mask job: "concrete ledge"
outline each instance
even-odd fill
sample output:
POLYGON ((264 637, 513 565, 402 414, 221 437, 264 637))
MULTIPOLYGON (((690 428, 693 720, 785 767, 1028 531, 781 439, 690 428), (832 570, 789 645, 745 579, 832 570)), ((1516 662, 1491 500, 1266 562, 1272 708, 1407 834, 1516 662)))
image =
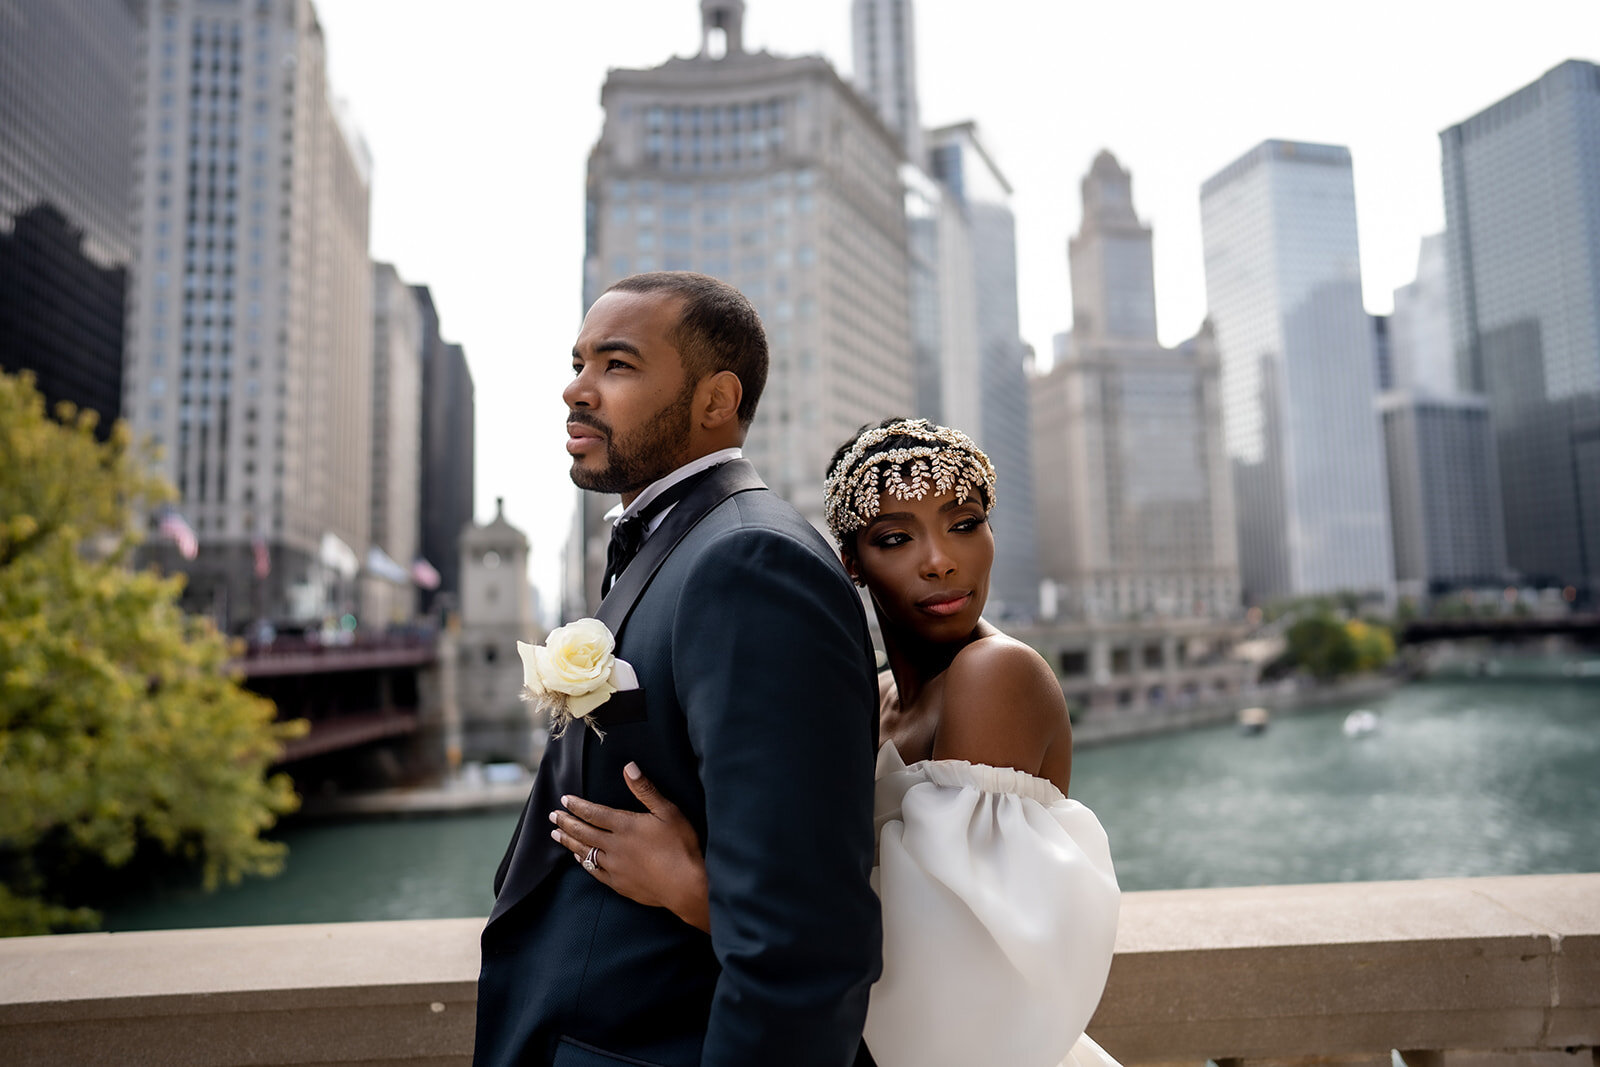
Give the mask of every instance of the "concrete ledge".
POLYGON ((481 918, 72 935, 0 940, 0 1059, 9 1064, 98 1064, 161 1065, 369 1063, 462 1064, 469 1060, 472 1043, 481 918))
POLYGON ((1274 1059, 1379 1054, 1392 1050, 1552 1050, 1595 1046, 1600 1035, 1600 874, 1154 892, 1126 894, 1113 969, 1090 1033, 1124 1063, 1218 1059, 1274 1059))
MULTIPOLYGON (((1591 1050, 1600 1040, 1600 874, 1134 893, 1125 895, 1116 962, 1090 1033, 1126 1064, 1234 1061, 1382 1065, 1391 1049, 1407 1050, 1412 1067, 1595 1067, 1591 1050)), ((0 940, 0 1060, 8 1065, 102 1063, 166 1065, 266 1064, 466 1065, 470 1056, 481 918, 80 935, 0 940)))

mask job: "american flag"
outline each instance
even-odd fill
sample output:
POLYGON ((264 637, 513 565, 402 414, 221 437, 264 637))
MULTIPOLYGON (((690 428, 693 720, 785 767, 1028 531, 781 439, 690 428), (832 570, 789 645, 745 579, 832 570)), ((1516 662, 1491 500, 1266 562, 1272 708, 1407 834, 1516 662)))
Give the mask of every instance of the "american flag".
POLYGON ((187 560, 196 559, 198 552, 198 539, 196 533, 176 509, 168 509, 162 515, 158 523, 158 529, 161 534, 174 542, 180 555, 187 560))
POLYGON ((432 590, 438 588, 442 580, 438 571, 423 557, 417 557, 411 568, 411 576, 414 583, 425 590, 432 590))

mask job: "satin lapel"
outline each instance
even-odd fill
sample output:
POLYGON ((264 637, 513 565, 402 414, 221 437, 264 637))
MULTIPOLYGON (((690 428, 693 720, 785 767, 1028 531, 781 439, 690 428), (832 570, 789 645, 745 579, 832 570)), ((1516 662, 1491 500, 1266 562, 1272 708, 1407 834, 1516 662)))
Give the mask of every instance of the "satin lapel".
POLYGON ((766 487, 749 462, 741 459, 728 462, 714 469, 708 477, 667 513, 660 525, 646 540, 637 555, 617 579, 609 594, 602 602, 596 616, 618 639, 631 612, 655 575, 677 544, 714 508, 733 495, 766 487))
MULTIPOLYGON (((748 460, 731 460, 714 469, 705 480, 669 511, 613 585, 610 592, 602 602, 596 616, 615 635, 620 645, 622 631, 630 615, 657 572, 680 541, 708 514, 729 497, 743 492, 767 488, 748 460)), ((585 730, 580 741, 578 795, 586 795, 587 783, 581 769, 587 765, 581 754, 588 742, 590 731, 585 730)))

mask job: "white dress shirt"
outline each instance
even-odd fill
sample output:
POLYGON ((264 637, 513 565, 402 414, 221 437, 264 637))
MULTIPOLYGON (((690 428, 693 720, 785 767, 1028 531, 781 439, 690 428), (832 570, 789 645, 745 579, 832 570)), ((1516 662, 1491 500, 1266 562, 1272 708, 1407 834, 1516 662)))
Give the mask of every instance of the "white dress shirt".
MULTIPOLYGON (((742 458, 742 448, 732 447, 714 452, 690 461, 650 484, 625 508, 619 503, 607 512, 604 517, 612 522, 613 526, 624 518, 634 516, 668 488, 690 477, 730 461, 742 458)), ((677 504, 673 503, 652 516, 645 529, 645 540, 649 537, 677 504)))

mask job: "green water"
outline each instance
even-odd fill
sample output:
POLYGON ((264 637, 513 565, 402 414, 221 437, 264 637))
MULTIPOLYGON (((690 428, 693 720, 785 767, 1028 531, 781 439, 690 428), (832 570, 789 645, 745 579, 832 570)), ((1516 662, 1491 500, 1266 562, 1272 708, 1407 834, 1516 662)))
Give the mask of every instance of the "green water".
POLYGON ((1341 722, 1354 705, 1277 719, 1261 736, 1245 737, 1225 727, 1084 751, 1075 768, 1072 794, 1095 810, 1108 830, 1121 884, 1128 889, 1146 889, 1600 871, 1600 684, 1464 684, 1411 685, 1365 705, 1380 714, 1379 731, 1354 741, 1343 736, 1341 722))
MULTIPOLYGON (((1405 687, 1363 705, 1379 713, 1381 729, 1360 740, 1345 739, 1340 726, 1351 705, 1277 718, 1263 735, 1248 738, 1225 726, 1088 749, 1077 755, 1071 794, 1095 810, 1108 831, 1121 885, 1127 890, 1585 871, 1600 871, 1600 683, 1563 681, 1524 683, 1428 683, 1405 687)), ((290 826, 281 834, 291 853, 283 875, 208 894, 175 887, 111 905, 106 927, 115 930, 487 915, 492 903, 490 880, 516 821, 516 812, 290 826)))

